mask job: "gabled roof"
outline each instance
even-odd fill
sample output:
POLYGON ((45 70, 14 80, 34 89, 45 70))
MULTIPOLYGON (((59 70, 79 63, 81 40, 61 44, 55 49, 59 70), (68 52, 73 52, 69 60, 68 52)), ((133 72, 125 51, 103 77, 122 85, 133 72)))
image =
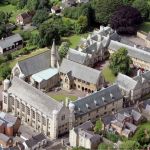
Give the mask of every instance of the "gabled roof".
POLYGON ((124 89, 125 90, 129 91, 134 89, 135 88, 136 88, 138 82, 131 78, 126 75, 125 75, 121 73, 119 73, 117 77, 116 82, 119 86, 120 87, 124 89))
POLYGON ((14 45, 15 42, 22 41, 23 40, 21 36, 18 34, 16 34, 5 38, 1 40, 0 41, 0 47, 4 49, 5 48, 7 48, 14 45))
POLYGON ((110 103, 114 102, 123 98, 123 97, 119 88, 116 84, 109 87, 96 92, 91 94, 91 95, 85 97, 78 100, 74 102, 73 102, 75 106, 75 114, 77 115, 81 115, 89 112, 97 108, 107 105, 109 103, 110 103))
POLYGON ((0 141, 2 141, 6 143, 9 142, 7 141, 11 139, 11 138, 2 133, 0 133, 0 141))
POLYGON ((25 142, 29 149, 30 148, 31 148, 40 142, 42 142, 42 141, 47 139, 45 135, 41 133, 37 135, 32 137, 31 139, 25 141, 25 142))
POLYGON ((67 59, 71 60, 72 61, 76 62, 80 64, 84 64, 85 61, 87 57, 87 54, 76 50, 70 48, 67 55, 67 59))
POLYGON ((115 41, 111 40, 109 45, 108 48, 114 51, 116 51, 120 48, 122 48, 122 47, 127 49, 128 51, 128 55, 131 57, 136 58, 143 61, 148 62, 150 63, 150 53, 144 50, 134 47, 128 45, 115 41))
POLYGON ((39 72, 43 70, 45 70, 49 68, 50 68, 51 64, 50 60, 51 58, 50 52, 49 50, 45 52, 34 56, 18 62, 18 64, 22 72, 25 76, 29 76, 39 72))
POLYGON ((37 89, 33 87, 24 81, 16 77, 14 77, 12 81, 11 86, 8 90, 8 93, 12 94, 16 96, 21 99, 22 99, 22 101, 26 102, 33 107, 37 109, 44 114, 50 117, 52 117, 52 114, 53 110, 57 110, 58 111, 62 108, 62 104, 60 103, 48 96, 44 93, 37 89))
POLYGON ((82 124, 74 128, 74 131, 77 132, 80 130, 78 129, 90 130, 94 127, 93 123, 91 121, 87 121, 82 124))
POLYGON ((71 71, 72 72, 72 76, 78 79, 80 79, 89 83, 97 84, 97 83, 99 80, 99 78, 101 74, 101 72, 97 70, 91 68, 80 64, 69 60, 67 59, 63 59, 62 63, 59 69, 60 72, 66 74, 71 71))

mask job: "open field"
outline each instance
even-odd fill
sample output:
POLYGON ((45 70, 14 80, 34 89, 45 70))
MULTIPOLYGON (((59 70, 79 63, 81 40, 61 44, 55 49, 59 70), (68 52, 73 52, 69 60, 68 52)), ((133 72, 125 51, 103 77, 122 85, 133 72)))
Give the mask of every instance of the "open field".
POLYGON ((150 20, 149 22, 145 22, 140 26, 139 30, 143 31, 147 33, 150 32, 150 20))
POLYGON ((11 16, 10 21, 15 22, 16 20, 16 16, 21 13, 27 10, 25 9, 20 9, 22 10, 15 8, 17 7, 10 4, 6 5, 5 4, 1 4, 0 7, 0 11, 3 11, 8 13, 12 13, 11 16))

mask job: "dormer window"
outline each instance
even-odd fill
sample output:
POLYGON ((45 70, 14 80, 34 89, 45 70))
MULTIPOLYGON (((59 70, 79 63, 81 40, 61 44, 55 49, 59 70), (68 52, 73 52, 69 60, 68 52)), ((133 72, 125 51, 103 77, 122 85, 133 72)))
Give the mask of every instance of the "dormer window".
POLYGON ((89 110, 89 105, 87 104, 86 105, 86 106, 89 110))
POLYGON ((102 96, 102 101, 105 102, 106 102, 105 98, 103 97, 102 96))
POLYGON ((98 104, 96 100, 94 100, 94 103, 97 107, 98 104))
POLYGON ((114 97, 112 93, 110 93, 110 96, 113 100, 114 98, 114 97))

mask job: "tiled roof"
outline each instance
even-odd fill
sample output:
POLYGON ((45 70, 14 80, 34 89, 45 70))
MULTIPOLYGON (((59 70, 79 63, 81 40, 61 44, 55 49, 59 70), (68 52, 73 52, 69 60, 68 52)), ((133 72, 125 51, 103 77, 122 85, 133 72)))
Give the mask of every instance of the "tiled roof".
POLYGON ((26 102, 33 107, 37 109, 44 114, 50 117, 52 117, 52 111, 55 110, 59 111, 62 107, 62 104, 48 96, 44 93, 37 89, 33 87, 24 81, 16 77, 14 77, 12 81, 11 87, 8 89, 8 93, 14 94, 16 96, 21 99, 22 99, 22 101, 26 102))
POLYGON ((71 71, 73 77, 76 77, 74 78, 80 79, 89 83, 97 84, 97 83, 99 80, 99 78, 101 74, 101 72, 97 70, 91 68, 80 64, 69 60, 67 59, 63 59, 63 60, 59 69, 60 72, 66 74, 71 71))
POLYGON ((109 87, 96 92, 91 94, 91 95, 85 97, 78 100, 74 102, 73 102, 75 106, 75 111, 76 115, 81 115, 89 112, 97 108, 107 105, 109 103, 111 103, 122 99, 123 97, 119 88, 118 85, 113 85, 109 87))

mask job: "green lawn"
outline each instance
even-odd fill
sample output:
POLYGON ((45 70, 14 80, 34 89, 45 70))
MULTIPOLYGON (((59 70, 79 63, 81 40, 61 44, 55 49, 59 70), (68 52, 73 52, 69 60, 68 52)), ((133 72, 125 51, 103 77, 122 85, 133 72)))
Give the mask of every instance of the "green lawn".
POLYGON ((68 95, 70 96, 66 95, 60 94, 62 95, 57 94, 59 95, 50 95, 52 98, 58 101, 65 101, 66 97, 71 98, 69 99, 73 101, 77 100, 77 96, 72 96, 68 95))
POLYGON ((140 26, 140 30, 146 32, 146 33, 150 32, 150 22, 145 22, 140 26))
POLYGON ((103 77, 104 75, 105 81, 106 81, 110 83, 115 83, 113 82, 117 79, 116 78, 108 66, 104 67, 104 69, 102 71, 103 77))
POLYGON ((10 20, 11 21, 16 22, 16 16, 21 13, 26 11, 26 9, 20 9, 22 10, 15 8, 17 7, 9 4, 8 5, 2 4, 1 4, 0 7, 0 11, 9 12, 7 13, 12 13, 10 20))
POLYGON ((79 35, 75 34, 71 36, 67 37, 65 37, 64 36, 63 41, 67 41, 70 42, 71 46, 69 47, 74 48, 76 48, 79 43, 81 39, 82 38, 86 38, 88 34, 89 33, 84 33, 86 34, 81 34, 79 35))

